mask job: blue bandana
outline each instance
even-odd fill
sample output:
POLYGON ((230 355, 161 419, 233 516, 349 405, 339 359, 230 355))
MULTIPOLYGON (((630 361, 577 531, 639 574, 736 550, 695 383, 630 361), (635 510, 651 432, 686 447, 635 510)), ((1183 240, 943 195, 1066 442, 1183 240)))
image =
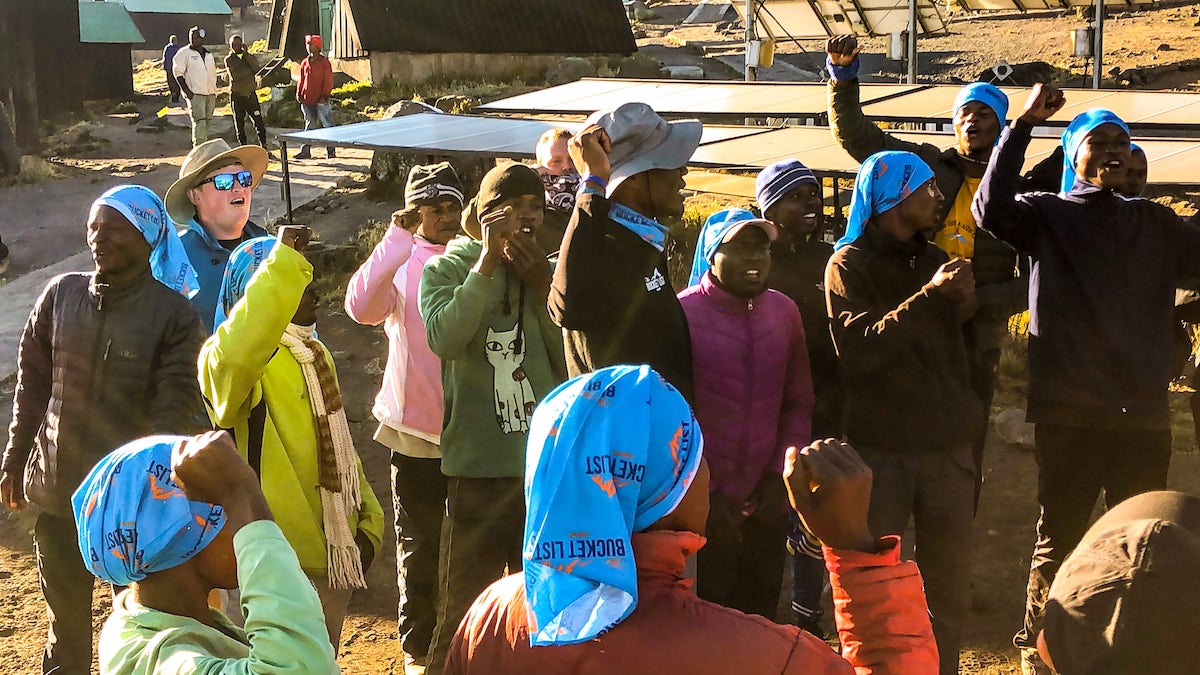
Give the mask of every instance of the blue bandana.
POLYGON ((129 222, 140 231, 151 247, 150 264, 152 275, 163 284, 190 299, 200 291, 198 278, 161 199, 151 189, 138 185, 121 185, 109 189, 93 202, 92 209, 102 204, 114 208, 129 222))
POLYGON ((1074 164, 1081 146, 1089 133, 1103 124, 1115 124, 1129 134, 1129 129, 1126 123, 1115 114, 1110 111, 1102 109, 1093 109, 1080 114, 1074 118, 1062 136, 1062 146, 1064 150, 1063 172, 1060 187, 1062 193, 1070 192, 1075 184, 1077 177, 1074 164))
POLYGON ((717 251, 727 234, 736 226, 741 223, 762 220, 749 210, 737 208, 732 208, 715 212, 706 221, 700 232, 696 246, 691 274, 689 281, 689 286, 699 284, 705 275, 710 270, 717 251))
MULTIPOLYGON (((957 115, 958 111, 969 102, 979 102, 991 108, 998 120, 1000 129, 1004 128, 1007 124, 1007 114, 1009 106, 1009 99, 999 88, 992 84, 981 82, 975 82, 962 87, 956 97, 953 107, 953 115, 957 115)), ((999 143, 999 133, 995 142, 999 143)))
POLYGON ((609 218, 628 229, 662 253, 665 249, 665 239, 669 228, 619 203, 612 202, 609 211, 609 218))
POLYGON ((214 330, 222 324, 237 302, 244 296, 247 287, 255 272, 274 249, 278 241, 275 237, 258 237, 246 241, 237 246, 231 253, 227 263, 218 296, 215 315, 214 330))
POLYGON ((221 506, 188 499, 180 487, 173 482, 171 474, 172 448, 188 439, 183 436, 152 436, 133 441, 108 454, 92 469, 72 496, 72 507, 78 530, 78 543, 85 565, 95 576, 121 587, 144 579, 147 575, 183 564, 209 545, 226 523, 221 506))
POLYGON ((846 233, 835 245, 835 251, 851 244, 864 232, 868 221, 874 216, 892 209, 920 187, 935 176, 927 164, 912 152, 884 151, 870 156, 861 166, 857 175, 849 213, 846 233))
POLYGON ((572 644, 589 640, 627 618, 637 605, 637 572, 630 538, 676 509, 697 473, 702 452, 700 428, 684 398, 649 366, 611 366, 570 380, 553 390, 534 412, 529 433, 525 487, 527 503, 524 549, 524 572, 532 646, 572 644))

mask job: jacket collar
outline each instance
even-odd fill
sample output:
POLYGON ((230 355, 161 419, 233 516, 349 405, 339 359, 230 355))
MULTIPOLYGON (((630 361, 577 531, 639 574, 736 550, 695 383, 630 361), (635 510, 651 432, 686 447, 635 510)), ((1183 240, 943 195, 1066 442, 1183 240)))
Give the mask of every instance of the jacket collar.
POLYGON ((761 294, 755 298, 744 298, 736 296, 719 287, 713 278, 710 270, 701 280, 699 285, 702 294, 712 299, 715 304, 720 308, 727 311, 746 311, 749 302, 761 297, 761 294))
POLYGON ((414 245, 418 248, 430 251, 431 252, 436 255, 440 255, 446 251, 446 245, 442 244, 438 244, 430 241, 418 234, 414 234, 414 245))
MULTIPOLYGON (((193 216, 187 226, 188 231, 195 233, 202 243, 211 251, 217 252, 225 250, 217 239, 205 228, 199 222, 197 217, 193 216)), ((244 241, 249 238, 260 236, 264 236, 268 233, 249 219, 242 228, 241 240, 244 241)))
POLYGON ((888 256, 907 260, 919 254, 929 243, 923 234, 917 233, 912 239, 905 241, 898 240, 884 232, 873 222, 869 222, 863 234, 856 243, 862 242, 863 248, 868 248, 888 256))
POLYGON ((1077 176, 1070 190, 1060 195, 1065 199, 1077 203, 1088 203, 1097 199, 1128 199, 1111 190, 1102 188, 1086 181, 1077 176))
POLYGON ((687 531, 654 530, 632 534, 631 538, 638 575, 639 586, 646 584, 661 586, 675 585, 686 590, 692 588, 695 579, 686 577, 685 570, 686 560, 697 552, 707 541, 702 535, 687 531))
POLYGON ((93 271, 89 284, 89 294, 98 302, 104 300, 113 300, 129 293, 153 278, 148 264, 138 275, 119 285, 110 284, 99 278, 97 273, 93 271))

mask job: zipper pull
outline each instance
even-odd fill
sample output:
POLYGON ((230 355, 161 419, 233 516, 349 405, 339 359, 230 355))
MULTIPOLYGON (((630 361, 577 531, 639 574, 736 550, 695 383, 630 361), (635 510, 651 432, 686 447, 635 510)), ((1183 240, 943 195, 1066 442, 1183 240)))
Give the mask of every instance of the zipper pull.
POLYGON ((747 300, 747 304, 748 308, 749 311, 753 311, 754 307, 754 302, 753 298, 747 300))
POLYGON ((910 269, 915 269, 916 258, 915 256, 911 258, 910 259, 910 269))
POLYGON ((111 349, 112 345, 112 340, 110 339, 106 342, 106 346, 102 357, 102 361, 107 361, 110 354, 111 349))

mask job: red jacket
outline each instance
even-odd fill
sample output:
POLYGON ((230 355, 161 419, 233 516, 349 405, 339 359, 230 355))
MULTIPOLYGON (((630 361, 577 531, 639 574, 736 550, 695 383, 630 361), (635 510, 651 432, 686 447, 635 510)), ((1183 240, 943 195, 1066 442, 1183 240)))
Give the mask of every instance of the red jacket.
POLYGON ((297 96, 301 103, 311 105, 328 100, 333 89, 333 73, 330 60, 322 54, 305 58, 301 63, 300 70, 300 77, 297 87, 297 96))
POLYGON ((790 445, 800 448, 810 444, 814 395, 804 328, 796 304, 783 293, 769 289, 754 299, 739 298, 719 288, 708 273, 699 282, 678 294, 689 324, 695 388, 694 413, 704 433, 704 454, 711 472, 710 491, 719 491, 738 505, 745 504, 759 482, 769 473, 782 474, 785 452, 790 445))
POLYGON ((691 532, 651 531, 632 535, 638 574, 638 604, 630 616, 611 630, 586 643, 548 647, 530 647, 523 574, 516 574, 496 582, 476 600, 454 637, 444 670, 447 675, 563 674, 582 675, 763 674, 810 675, 929 675, 938 672, 938 659, 919 573, 914 562, 899 561, 899 537, 890 538, 892 546, 880 554, 825 550, 835 601, 836 616, 846 659, 841 658, 822 641, 796 627, 780 625, 699 599, 691 589, 692 580, 684 578, 684 560, 704 545, 704 538, 691 532))

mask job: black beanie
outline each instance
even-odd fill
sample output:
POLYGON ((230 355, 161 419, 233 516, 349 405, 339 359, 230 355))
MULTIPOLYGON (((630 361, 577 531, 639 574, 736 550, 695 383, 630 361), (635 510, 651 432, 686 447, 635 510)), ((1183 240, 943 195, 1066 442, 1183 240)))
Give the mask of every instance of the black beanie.
POLYGON ((478 216, 481 217, 504 201, 528 195, 534 195, 544 200, 545 194, 541 178, 535 170, 525 164, 512 163, 504 166, 497 166, 487 173, 482 180, 476 200, 478 216))
POLYGON ((463 188, 460 180, 452 166, 447 161, 436 164, 414 166, 410 171, 405 190, 406 206, 431 205, 447 199, 454 199, 461 207, 464 202, 463 188))

